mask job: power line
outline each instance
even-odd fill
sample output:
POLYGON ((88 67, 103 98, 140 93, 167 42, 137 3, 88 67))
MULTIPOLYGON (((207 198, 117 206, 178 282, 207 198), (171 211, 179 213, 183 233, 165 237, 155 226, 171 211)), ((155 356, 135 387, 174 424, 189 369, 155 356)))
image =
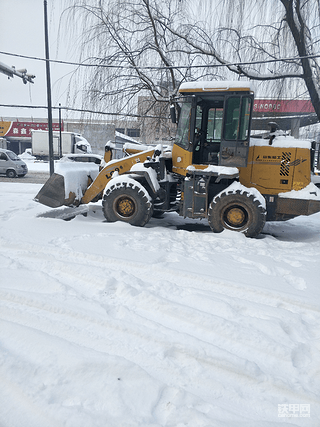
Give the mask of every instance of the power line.
MULTIPOLYGON (((61 109, 62 110, 72 111, 79 112, 96 114, 100 115, 119 116, 137 118, 142 118, 163 119, 170 119, 167 117, 158 116, 144 115, 144 116, 136 114, 124 113, 114 113, 84 109, 80 109, 69 107, 52 107, 52 109, 57 110, 61 109)), ((0 107, 17 108, 43 109, 47 109, 47 106, 36 106, 22 105, 18 105, 0 104, 0 107)))
MULTIPOLYGON (((142 66, 137 68, 144 70, 150 70, 154 69, 156 70, 179 69, 202 68, 209 68, 237 66, 241 67, 241 66, 262 64, 280 62, 294 62, 298 60, 307 59, 313 59, 320 58, 320 54, 313 55, 299 56, 291 57, 265 60, 245 62, 238 62, 222 64, 211 64, 197 65, 155 66, 142 66)), ((56 60, 47 60, 43 58, 23 55, 1 51, 0 50, 0 54, 22 58, 46 62, 56 63, 60 64, 77 66, 90 67, 114 68, 121 69, 134 69, 135 67, 128 65, 129 66, 96 63, 96 64, 81 63, 68 61, 56 60)))

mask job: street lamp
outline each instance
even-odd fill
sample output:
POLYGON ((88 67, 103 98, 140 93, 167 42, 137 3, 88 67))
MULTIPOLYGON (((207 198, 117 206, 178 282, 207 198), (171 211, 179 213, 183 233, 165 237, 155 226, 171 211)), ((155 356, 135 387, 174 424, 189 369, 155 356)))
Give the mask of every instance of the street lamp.
POLYGON ((26 69, 22 69, 16 70, 14 66, 8 66, 0 61, 0 73, 2 73, 8 76, 8 78, 12 78, 15 75, 21 78, 24 84, 27 84, 27 82, 34 83, 33 80, 35 77, 34 75, 28 74, 26 69))

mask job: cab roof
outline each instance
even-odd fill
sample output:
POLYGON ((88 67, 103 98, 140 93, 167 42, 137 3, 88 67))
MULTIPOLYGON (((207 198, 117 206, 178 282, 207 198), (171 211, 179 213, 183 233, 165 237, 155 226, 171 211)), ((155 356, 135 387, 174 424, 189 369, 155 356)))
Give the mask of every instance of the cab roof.
POLYGON ((198 81, 196 82, 186 82, 181 84, 179 89, 179 93, 184 93, 197 92, 201 93, 212 92, 239 91, 253 92, 253 88, 250 86, 250 82, 242 81, 198 81))

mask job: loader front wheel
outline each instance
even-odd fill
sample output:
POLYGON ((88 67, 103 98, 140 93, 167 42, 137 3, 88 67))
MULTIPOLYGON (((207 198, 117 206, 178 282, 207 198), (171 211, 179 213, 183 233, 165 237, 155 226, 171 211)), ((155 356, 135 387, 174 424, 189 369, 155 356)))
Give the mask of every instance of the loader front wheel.
POLYGON ((108 222, 124 221, 136 226, 144 226, 149 221, 152 214, 152 204, 148 197, 144 188, 140 183, 133 180, 129 182, 117 183, 108 188, 104 195, 102 204, 103 206, 103 212, 105 217, 108 222))
POLYGON ((245 191, 237 191, 234 193, 230 193, 224 192, 214 198, 209 207, 208 218, 209 224, 213 232, 219 233, 226 229, 244 233, 248 237, 255 237, 260 234, 265 224, 266 218, 266 211, 260 204, 259 200, 255 199, 253 195, 245 191))

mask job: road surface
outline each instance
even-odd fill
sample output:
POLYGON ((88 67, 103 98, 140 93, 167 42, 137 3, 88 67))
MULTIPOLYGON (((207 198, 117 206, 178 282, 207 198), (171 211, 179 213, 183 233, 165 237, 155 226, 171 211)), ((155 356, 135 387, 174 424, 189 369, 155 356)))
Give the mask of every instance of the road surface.
POLYGON ((46 172, 28 172, 24 177, 10 178, 9 178, 4 175, 0 175, 0 182, 8 182, 29 183, 44 184, 47 180, 49 178, 50 174, 46 172))

